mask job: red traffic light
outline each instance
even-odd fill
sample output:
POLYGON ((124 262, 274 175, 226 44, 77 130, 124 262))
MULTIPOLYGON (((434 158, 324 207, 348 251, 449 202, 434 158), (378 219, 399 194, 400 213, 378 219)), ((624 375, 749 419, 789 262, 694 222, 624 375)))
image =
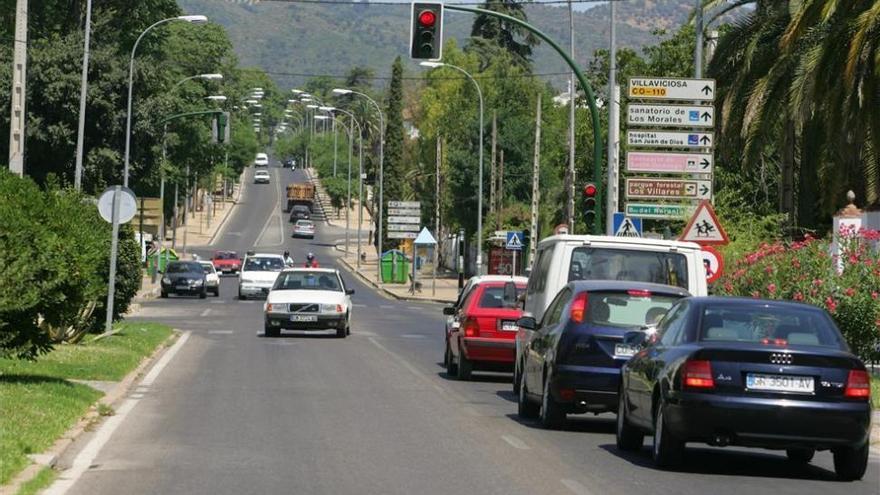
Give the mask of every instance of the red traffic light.
POLYGON ((595 197, 597 193, 597 188, 595 184, 591 183, 587 183, 583 188, 583 192, 586 197, 591 198, 595 197))
POLYGON ((418 19, 419 24, 424 27, 428 28, 433 27, 436 22, 436 14, 432 11, 428 10, 424 10, 419 14, 418 19))

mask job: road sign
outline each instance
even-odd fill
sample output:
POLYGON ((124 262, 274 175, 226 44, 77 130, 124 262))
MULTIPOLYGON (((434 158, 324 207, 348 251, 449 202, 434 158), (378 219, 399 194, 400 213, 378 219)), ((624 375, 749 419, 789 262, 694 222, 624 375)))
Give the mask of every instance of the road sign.
POLYGON ((714 127, 714 106, 690 105, 658 104, 630 104, 627 109, 627 121, 629 125, 680 127, 714 127))
POLYGON ((388 224, 388 230, 389 232, 393 231, 397 231, 401 232, 405 231, 410 232, 420 232, 420 225, 416 223, 417 224, 388 224))
POLYGON ((387 232, 387 239, 416 239, 418 236, 418 232, 387 232))
POLYGON ((697 101, 713 101, 715 97, 715 80, 711 79, 658 78, 635 77, 629 79, 628 94, 629 98, 644 99, 680 100, 697 101))
POLYGON ((420 202, 416 201, 388 201, 388 208, 397 208, 418 209, 422 208, 420 202))
POLYGON ((657 219, 675 219, 680 220, 686 218, 692 214, 695 209, 694 205, 667 205, 644 203, 626 203, 625 208, 625 214, 635 216, 642 218, 657 219))
POLYGON ((687 173, 701 173, 710 174, 713 170, 713 155, 705 153, 682 153, 660 152, 627 152, 626 165, 627 170, 631 172, 687 173))
POLYGON ((722 276, 724 268, 724 262, 723 257, 720 252, 709 246, 703 246, 702 249, 703 264, 706 270, 707 283, 712 283, 718 280, 722 276))
POLYGON ((421 216, 421 209, 397 208, 388 208, 385 214, 391 216, 391 215, 398 216, 421 216))
POLYGON ((688 180, 653 178, 626 178, 626 198, 666 199, 710 199, 712 195, 712 180, 688 180))
POLYGON ((710 132, 661 131, 639 130, 629 130, 627 133, 627 144, 632 147, 675 148, 709 148, 713 146, 714 140, 714 133, 710 132))
POLYGON ((614 236, 623 237, 641 237, 642 229, 642 222, 641 218, 633 218, 626 215, 627 214, 616 212, 618 213, 614 213, 613 224, 613 228, 614 236))
POLYGON ((705 200, 700 202, 696 210, 685 228, 683 233, 679 240, 699 243, 709 245, 713 244, 718 245, 724 245, 729 243, 729 238, 718 220, 713 208, 710 202, 705 200))
POLYGON ((508 231, 506 237, 506 242, 505 249, 509 250, 518 251, 522 250, 523 246, 523 233, 520 231, 508 231))
MULTIPOLYGON (((128 188, 122 186, 119 190, 120 195, 118 205, 119 209, 117 218, 119 223, 122 224, 129 222, 135 215, 137 211, 137 200, 135 194, 128 188)), ((109 223, 113 222, 112 218, 115 186, 106 189, 101 195, 98 200, 98 206, 99 212, 102 218, 109 223)))
POLYGON ((436 240, 426 226, 421 231, 415 239, 413 244, 424 245, 435 245, 437 244, 436 240))
POLYGON ((387 220, 389 224, 421 224, 421 216, 389 216, 387 220))

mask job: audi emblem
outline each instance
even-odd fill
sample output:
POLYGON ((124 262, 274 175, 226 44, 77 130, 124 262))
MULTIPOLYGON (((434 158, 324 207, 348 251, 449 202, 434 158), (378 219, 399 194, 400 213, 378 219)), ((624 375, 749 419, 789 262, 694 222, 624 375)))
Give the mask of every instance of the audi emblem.
POLYGON ((788 365, 792 364, 792 355, 787 353, 774 353, 770 355, 770 361, 772 364, 783 365, 788 365))

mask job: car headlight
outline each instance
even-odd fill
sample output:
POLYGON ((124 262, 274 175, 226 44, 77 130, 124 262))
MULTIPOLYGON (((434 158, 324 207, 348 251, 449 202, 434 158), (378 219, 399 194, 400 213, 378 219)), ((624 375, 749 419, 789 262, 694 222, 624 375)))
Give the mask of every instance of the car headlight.
POLYGON ((287 312, 288 304, 268 303, 265 306, 265 311, 271 313, 282 313, 287 312))
POLYGON ((204 280, 198 279, 199 280, 194 280, 193 283, 194 285, 199 286, 204 284, 204 280))
POLYGON ((343 312, 343 307, 339 304, 320 304, 322 314, 323 313, 338 314, 343 312))
POLYGON ((168 276, 162 278, 162 283, 168 285, 166 284, 171 284, 171 280, 168 276))

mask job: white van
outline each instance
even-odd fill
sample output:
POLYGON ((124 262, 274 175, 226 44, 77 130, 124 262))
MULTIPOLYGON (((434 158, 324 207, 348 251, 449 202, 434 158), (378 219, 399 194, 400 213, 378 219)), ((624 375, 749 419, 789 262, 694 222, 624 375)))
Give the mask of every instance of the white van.
POLYGON ((700 245, 693 243, 651 239, 620 237, 580 235, 557 235, 540 240, 526 292, 524 309, 540 321, 544 312, 556 295, 568 282, 576 280, 620 280, 656 283, 684 288, 694 296, 707 296, 706 271, 703 262, 700 245))
POLYGON ((267 166, 269 165, 269 161, 268 156, 266 153, 258 153, 257 152, 256 157, 254 162, 255 166, 267 166))

